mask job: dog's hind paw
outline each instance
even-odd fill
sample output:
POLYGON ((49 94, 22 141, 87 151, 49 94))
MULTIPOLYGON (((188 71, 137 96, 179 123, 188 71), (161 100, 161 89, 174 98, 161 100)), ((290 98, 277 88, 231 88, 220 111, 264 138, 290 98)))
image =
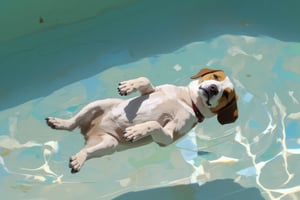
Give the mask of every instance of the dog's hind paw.
POLYGON ((71 173, 75 173, 79 172, 83 165, 87 157, 87 153, 83 152, 85 151, 81 151, 79 152, 75 155, 70 158, 69 163, 69 168, 71 168, 71 173))
POLYGON ((58 118, 50 117, 48 117, 45 119, 48 126, 54 129, 63 130, 70 130, 74 129, 73 125, 74 124, 69 121, 71 120, 66 120, 58 118))

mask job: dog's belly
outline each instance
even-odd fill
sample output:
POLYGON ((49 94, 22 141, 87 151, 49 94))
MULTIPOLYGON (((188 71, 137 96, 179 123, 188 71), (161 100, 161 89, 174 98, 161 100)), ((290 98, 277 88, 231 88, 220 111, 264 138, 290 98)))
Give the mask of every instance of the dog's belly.
POLYGON ((158 95, 154 93, 150 95, 146 95, 128 100, 124 102, 113 108, 111 113, 112 117, 119 127, 124 128, 137 124, 143 123, 149 121, 158 121, 162 126, 166 123, 174 118, 174 113, 176 109, 180 109, 180 105, 177 100, 172 100, 167 97, 162 95, 158 95))
MULTIPOLYGON (((183 109, 183 106, 176 97, 174 100, 160 92, 158 94, 157 92, 146 95, 126 100, 115 106, 110 110, 106 111, 100 123, 101 129, 108 133, 113 134, 120 142, 124 142, 123 133, 126 128, 134 125, 143 123, 149 121, 157 121, 163 126, 170 121, 174 119, 175 114, 178 109, 183 109)), ((147 142, 149 139, 147 137, 147 142)))

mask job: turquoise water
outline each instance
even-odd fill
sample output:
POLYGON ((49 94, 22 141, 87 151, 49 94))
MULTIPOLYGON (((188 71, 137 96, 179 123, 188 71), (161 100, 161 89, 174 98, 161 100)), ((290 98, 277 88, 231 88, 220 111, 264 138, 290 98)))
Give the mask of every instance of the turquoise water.
MULTIPOLYGON (((257 199, 300 199, 300 174, 298 168, 300 149, 300 95, 299 91, 300 75, 300 43, 280 41, 269 37, 257 37, 237 35, 222 35, 211 40, 194 42, 184 46, 176 51, 144 58, 127 64, 117 65, 88 78, 63 87, 44 97, 35 99, 0 112, 0 194, 7 199, 83 199, 151 199, 162 196, 166 199, 257 199), (221 68, 230 76, 235 85, 239 98, 239 118, 236 123, 224 126, 219 125, 216 119, 209 119, 200 124, 183 139, 165 149, 153 144, 88 161, 80 173, 71 175, 68 168, 68 157, 82 148, 83 142, 78 130, 71 133, 63 131, 55 131, 48 128, 44 121, 45 116, 69 117, 90 101, 111 97, 119 97, 116 89, 118 82, 140 76, 147 76, 156 85, 167 83, 186 86, 190 81, 189 77, 203 67, 221 68)), ((124 51, 121 56, 126 56, 124 51)))

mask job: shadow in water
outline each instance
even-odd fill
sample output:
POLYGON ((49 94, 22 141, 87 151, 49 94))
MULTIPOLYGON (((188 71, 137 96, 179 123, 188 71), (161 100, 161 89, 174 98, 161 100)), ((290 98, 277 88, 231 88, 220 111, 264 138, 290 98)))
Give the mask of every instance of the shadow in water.
POLYGON ((172 186, 168 187, 156 188, 142 191, 132 192, 127 193, 114 198, 114 200, 123 200, 142 199, 144 200, 162 199, 166 200, 185 199, 218 200, 216 199, 229 200, 264 200, 260 192, 257 188, 245 188, 240 185, 236 183, 231 179, 225 179, 223 180, 217 180, 206 183, 200 186, 198 184, 182 185, 172 186))

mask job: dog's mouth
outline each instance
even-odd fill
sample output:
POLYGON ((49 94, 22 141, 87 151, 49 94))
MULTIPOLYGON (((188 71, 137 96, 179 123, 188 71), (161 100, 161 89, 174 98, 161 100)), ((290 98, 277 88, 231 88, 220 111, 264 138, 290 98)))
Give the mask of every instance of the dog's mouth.
POLYGON ((202 93, 205 98, 206 96, 206 104, 209 106, 211 106, 210 99, 211 98, 210 95, 209 91, 206 89, 200 86, 199 89, 199 90, 203 92, 200 93, 202 93))

